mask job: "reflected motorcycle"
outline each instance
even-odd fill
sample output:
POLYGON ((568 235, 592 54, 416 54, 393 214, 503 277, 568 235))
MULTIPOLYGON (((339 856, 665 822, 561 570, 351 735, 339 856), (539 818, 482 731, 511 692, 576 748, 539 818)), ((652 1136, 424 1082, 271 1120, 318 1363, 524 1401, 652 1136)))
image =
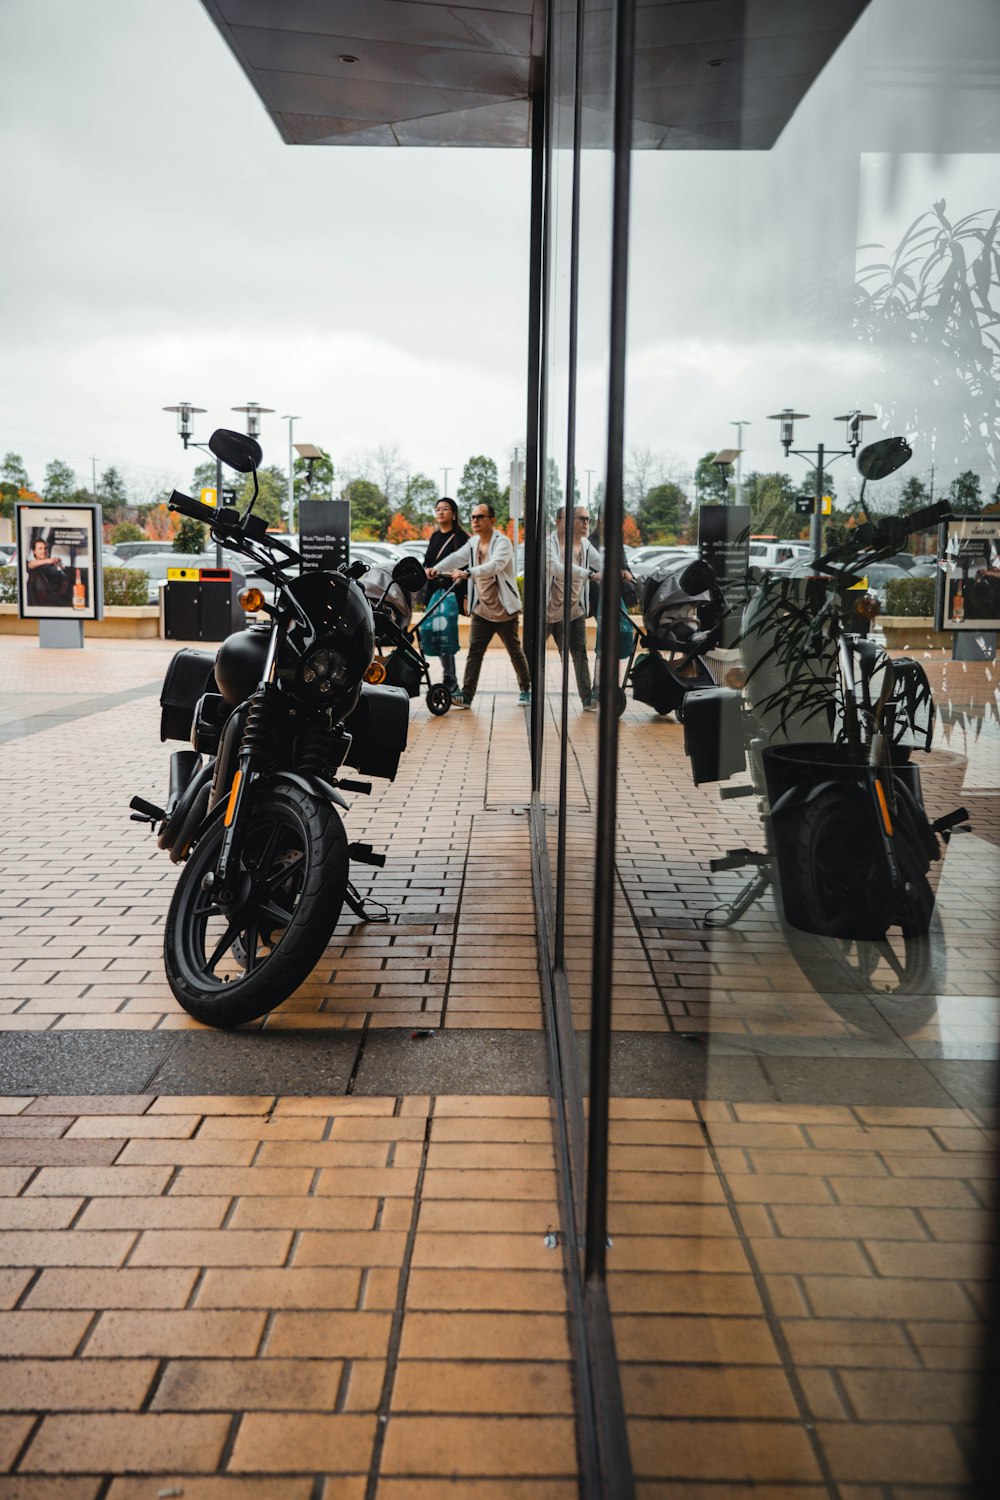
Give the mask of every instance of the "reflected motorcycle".
MULTIPOLYGON (((706 926, 726 926, 737 920, 777 877, 786 921, 802 931, 850 941, 879 941, 895 926, 906 940, 928 933, 935 903, 927 873, 952 829, 968 819, 964 807, 931 822, 924 809, 919 773, 911 752, 930 749, 935 711, 927 677, 918 661, 892 658, 866 635, 878 601, 864 589, 866 568, 899 550, 910 533, 936 525, 950 510, 946 501, 906 516, 863 521, 845 544, 780 578, 765 579, 744 611, 740 641, 742 665, 729 673, 730 686, 690 695, 686 703, 685 742, 696 783, 726 779, 750 766, 753 785, 722 790, 722 796, 758 796, 767 840, 766 852, 736 849, 710 862, 713 872, 750 867, 756 872, 735 900, 706 914, 706 926)), ((902 437, 870 444, 857 458, 864 485, 895 472, 912 454, 902 437)))
MULTIPOLYGON (((372 610, 358 581, 366 569, 360 562, 339 570, 302 571, 302 558, 254 512, 261 448, 253 438, 221 429, 210 440, 211 451, 230 467, 253 478, 253 495, 245 511, 210 507, 174 491, 168 508, 209 525, 215 540, 253 560, 255 574, 274 586, 272 603, 259 588, 245 589, 239 599, 251 622, 225 639, 216 653, 181 649, 170 662, 161 696, 161 740, 189 740, 191 747, 171 754, 168 798, 162 809, 140 797, 132 798, 133 818, 158 830, 158 846, 182 867, 165 921, 164 962, 170 988, 183 1009, 200 1021, 216 1027, 238 1026, 268 1013, 295 991, 320 959, 345 904, 362 919, 370 916, 350 878, 350 861, 379 866, 386 861, 367 844, 349 843, 342 819, 347 793, 369 794, 372 782, 343 778, 342 767, 392 780, 408 736, 408 698, 400 689, 368 684, 363 678, 375 652, 372 610)), ((413 558, 396 564, 397 583, 409 589, 423 582, 423 570, 413 558)))

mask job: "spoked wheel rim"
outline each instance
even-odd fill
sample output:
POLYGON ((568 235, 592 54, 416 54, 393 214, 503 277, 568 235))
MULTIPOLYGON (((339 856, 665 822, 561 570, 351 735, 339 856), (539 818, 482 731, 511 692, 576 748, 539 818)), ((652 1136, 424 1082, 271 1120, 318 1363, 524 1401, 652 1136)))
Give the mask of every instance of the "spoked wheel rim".
POLYGON ((215 867, 222 828, 205 838, 191 857, 192 868, 185 898, 178 911, 178 957, 181 967, 200 987, 228 991, 248 977, 257 975, 279 948, 293 918, 307 875, 307 837, 291 803, 276 810, 271 808, 248 829, 242 862, 248 887, 240 907, 230 915, 222 912, 210 893, 201 889, 201 879, 215 867))

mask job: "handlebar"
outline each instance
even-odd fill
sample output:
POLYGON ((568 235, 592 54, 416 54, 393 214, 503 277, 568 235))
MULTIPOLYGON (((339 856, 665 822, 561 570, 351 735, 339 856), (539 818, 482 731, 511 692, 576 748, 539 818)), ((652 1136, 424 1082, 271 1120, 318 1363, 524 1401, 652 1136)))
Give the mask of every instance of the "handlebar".
POLYGON ((168 502, 168 509, 182 513, 191 518, 217 528, 220 521, 219 513, 216 507, 206 505, 180 492, 173 490, 168 502))

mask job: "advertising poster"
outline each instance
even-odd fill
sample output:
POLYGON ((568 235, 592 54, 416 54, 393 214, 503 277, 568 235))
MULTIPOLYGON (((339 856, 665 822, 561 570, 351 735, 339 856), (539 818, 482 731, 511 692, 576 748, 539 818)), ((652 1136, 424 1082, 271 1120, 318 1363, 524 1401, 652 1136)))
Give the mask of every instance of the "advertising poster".
POLYGON ((940 553, 941 561, 937 594, 937 628, 976 632, 1000 630, 1000 516, 977 516, 950 519, 944 523, 940 553))
POLYGON ((25 503, 16 505, 18 591, 20 617, 32 619, 97 619, 103 616, 101 565, 101 508, 93 505, 50 505, 43 503, 25 503))

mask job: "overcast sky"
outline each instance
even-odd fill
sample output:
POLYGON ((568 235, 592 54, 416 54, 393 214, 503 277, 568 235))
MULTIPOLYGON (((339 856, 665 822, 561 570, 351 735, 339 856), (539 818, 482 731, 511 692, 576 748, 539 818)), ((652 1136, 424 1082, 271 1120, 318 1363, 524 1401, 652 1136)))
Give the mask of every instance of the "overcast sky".
MULTIPOLYGON (((438 479, 447 464, 453 491, 465 458, 483 451, 503 465, 525 428, 529 152, 287 147, 197 0, 2 0, 0 7, 0 166, 6 222, 0 257, 4 349, 0 367, 0 451, 20 451, 37 485, 50 458, 66 459, 83 479, 115 462, 138 484, 187 483, 192 466, 163 407, 184 398, 208 409, 198 433, 241 421, 229 409, 250 399, 277 408, 261 432, 267 461, 286 462, 288 412, 299 415, 295 438, 328 447, 335 459, 396 440, 410 465, 438 479)), ((851 332, 845 306, 862 240, 894 243, 913 217, 944 195, 952 215, 999 206, 996 155, 998 146, 996 93, 981 89, 974 58, 944 55, 967 19, 1000 18, 995 0, 874 0, 863 26, 848 38, 771 153, 639 153, 635 161, 628 443, 672 454, 683 471, 708 449, 736 443, 733 421, 744 417, 745 468, 784 466, 770 414, 789 404, 813 415, 796 436, 803 446, 840 441, 832 416, 851 407, 890 412, 894 401, 919 409, 914 473, 936 458, 944 483, 956 469, 964 393, 934 388, 930 371, 885 372, 851 332), (948 112, 940 110, 939 54, 948 70, 948 112)), ((595 152, 583 187, 584 265, 578 466, 601 476, 605 420, 607 156, 595 152)))

